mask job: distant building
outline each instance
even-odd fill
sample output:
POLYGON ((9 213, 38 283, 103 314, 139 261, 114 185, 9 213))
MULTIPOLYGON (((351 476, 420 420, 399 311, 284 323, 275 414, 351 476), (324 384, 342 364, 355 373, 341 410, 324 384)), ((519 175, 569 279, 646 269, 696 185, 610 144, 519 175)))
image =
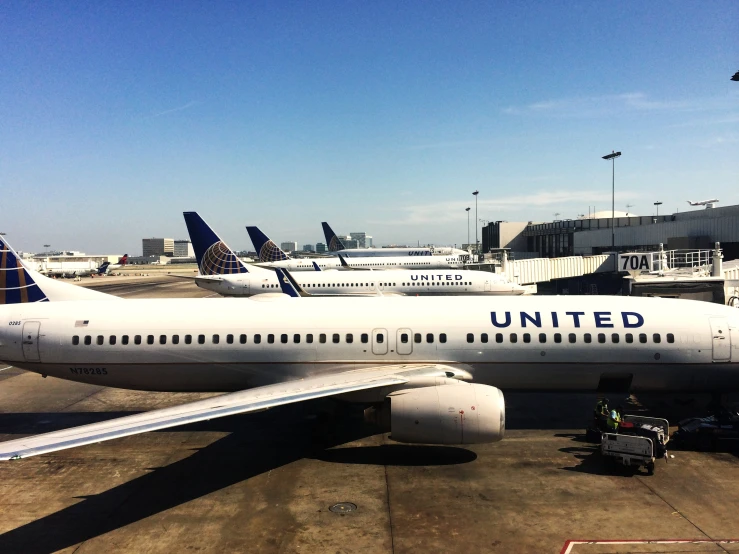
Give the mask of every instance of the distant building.
POLYGON ((294 252, 298 250, 298 247, 297 242, 292 241, 294 242, 282 242, 280 246, 281 249, 286 252, 294 252))
POLYGON ((320 243, 316 243, 315 248, 315 252, 318 253, 326 253, 327 249, 327 248, 326 244, 322 243, 318 242, 320 243))
POLYGON ((349 237, 342 239, 342 241, 346 249, 354 249, 359 248, 357 240, 349 237))
POLYGON ((174 257, 183 257, 194 258, 195 256, 194 250, 192 244, 189 240, 174 240, 174 257))
POLYGON ((355 240, 359 248, 370 248, 373 246, 372 241, 373 237, 368 235, 364 232, 351 232, 348 240, 355 240))
POLYGON ((310 244, 306 244, 302 246, 302 251, 307 252, 314 252, 314 246, 310 244))
POLYGON ((174 239, 168 238, 146 238, 142 240, 142 245, 143 257, 158 256, 174 256, 174 239))

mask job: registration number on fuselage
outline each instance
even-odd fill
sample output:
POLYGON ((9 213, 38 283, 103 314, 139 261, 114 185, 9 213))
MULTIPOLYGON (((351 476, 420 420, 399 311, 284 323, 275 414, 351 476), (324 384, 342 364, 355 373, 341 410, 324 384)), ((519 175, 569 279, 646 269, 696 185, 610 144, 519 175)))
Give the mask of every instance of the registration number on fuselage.
POLYGON ((71 373, 78 375, 107 375, 108 373, 106 368, 102 367, 69 367, 71 373))

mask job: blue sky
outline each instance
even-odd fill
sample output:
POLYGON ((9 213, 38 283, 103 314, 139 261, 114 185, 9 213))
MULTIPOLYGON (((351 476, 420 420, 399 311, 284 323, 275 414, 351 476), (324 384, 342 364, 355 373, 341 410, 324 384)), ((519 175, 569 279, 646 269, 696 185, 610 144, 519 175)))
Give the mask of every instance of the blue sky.
POLYGON ((659 199, 665 212, 688 209, 687 199, 719 198, 722 205, 739 204, 739 84, 728 80, 739 67, 739 3, 732 1, 693 2, 189 2, 7 2, 0 9, 0 229, 17 249, 37 251, 45 244, 95 253, 140 252, 142 236, 187 237, 181 211, 197 210, 233 248, 251 248, 244 225, 259 225, 274 241, 322 242, 320 222, 327 219, 338 232, 366 231, 378 242, 457 244, 467 241, 467 206, 475 207, 471 191, 479 189, 478 216, 490 220, 549 220, 610 208, 610 164, 599 158, 615 149, 624 153, 616 163, 616 207, 648 216, 659 199))

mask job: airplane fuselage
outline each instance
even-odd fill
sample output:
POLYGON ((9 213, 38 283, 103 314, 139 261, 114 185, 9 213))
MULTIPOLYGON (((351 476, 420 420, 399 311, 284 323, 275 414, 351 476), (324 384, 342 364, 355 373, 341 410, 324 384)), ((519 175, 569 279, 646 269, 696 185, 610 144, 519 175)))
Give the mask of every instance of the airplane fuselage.
POLYGON ((292 299, 280 294, 257 299, 184 299, 128 300, 116 303, 114 311, 107 302, 83 301, 37 303, 0 306, 0 360, 14 366, 65 379, 121 388, 170 391, 231 391, 310 376, 399 363, 442 363, 470 371, 475 381, 508 390, 596 390, 602 379, 628 379, 634 391, 739 391, 739 314, 735 309, 698 301, 619 297, 452 297, 322 298, 292 299))
MULTIPOLYGON (((469 255, 400 256, 350 257, 345 258, 347 265, 351 268, 366 270, 405 269, 461 269, 469 259, 469 255)), ((270 262, 260 262, 256 265, 263 267, 277 267, 287 269, 291 271, 315 271, 314 262, 323 270, 336 269, 342 269, 342 264, 338 257, 324 257, 322 258, 293 258, 285 260, 270 262)))
MULTIPOLYGON (((459 270, 399 270, 389 271, 353 271, 301 272, 293 274, 294 278, 310 295, 369 295, 383 293, 426 296, 431 295, 519 295, 525 292, 524 288, 507 281, 504 275, 481 271, 459 270)), ((275 273, 270 270, 258 270, 245 273, 216 275, 212 277, 198 277, 195 281, 198 286, 225 296, 252 296, 258 294, 280 292, 280 285, 275 273)))

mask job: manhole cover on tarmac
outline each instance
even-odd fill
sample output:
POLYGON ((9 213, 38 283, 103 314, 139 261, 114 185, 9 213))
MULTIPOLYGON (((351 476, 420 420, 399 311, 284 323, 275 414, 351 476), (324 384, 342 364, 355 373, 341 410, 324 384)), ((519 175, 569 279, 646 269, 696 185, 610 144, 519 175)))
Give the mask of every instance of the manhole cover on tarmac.
POLYGON ((332 505, 328 508, 331 512, 343 514, 344 513, 348 513, 357 510, 357 505, 353 503, 347 502, 343 502, 332 505))

